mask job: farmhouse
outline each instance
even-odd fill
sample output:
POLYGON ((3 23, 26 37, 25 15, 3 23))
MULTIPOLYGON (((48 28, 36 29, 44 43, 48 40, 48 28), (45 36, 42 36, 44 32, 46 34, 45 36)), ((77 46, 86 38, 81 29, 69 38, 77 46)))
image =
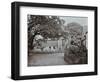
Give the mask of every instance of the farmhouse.
POLYGON ((59 39, 57 40, 46 40, 46 42, 41 42, 42 45, 41 46, 43 49, 43 51, 64 51, 65 43, 65 39, 59 39))

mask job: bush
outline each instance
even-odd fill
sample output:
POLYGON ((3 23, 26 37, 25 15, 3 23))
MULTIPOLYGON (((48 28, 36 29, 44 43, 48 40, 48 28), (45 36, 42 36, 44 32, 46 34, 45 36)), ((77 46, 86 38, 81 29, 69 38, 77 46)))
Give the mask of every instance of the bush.
POLYGON ((69 64, 87 64, 87 48, 83 45, 75 46, 77 45, 70 45, 70 47, 65 49, 64 58, 65 61, 69 64))

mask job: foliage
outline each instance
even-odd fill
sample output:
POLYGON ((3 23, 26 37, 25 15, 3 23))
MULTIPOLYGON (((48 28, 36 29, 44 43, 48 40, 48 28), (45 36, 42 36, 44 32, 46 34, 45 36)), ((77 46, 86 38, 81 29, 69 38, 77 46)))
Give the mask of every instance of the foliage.
POLYGON ((86 44, 83 43, 86 43, 86 39, 87 31, 84 35, 82 32, 82 26, 78 24, 74 23, 70 23, 72 24, 68 24, 69 32, 69 39, 70 37, 69 41, 70 40, 68 45, 66 45, 70 47, 66 47, 65 52, 65 53, 64 57, 65 61, 69 62, 70 64, 81 63, 82 64, 83 63, 87 63, 87 51, 86 44))
POLYGON ((61 20, 59 17, 55 16, 47 16, 33 15, 28 15, 28 47, 31 49, 35 48, 34 47, 33 41, 36 35, 40 34, 41 35, 45 38, 43 39, 50 38, 56 38, 54 37, 58 38, 63 35, 62 32, 63 34, 61 27, 61 26, 64 22, 64 20, 61 20))

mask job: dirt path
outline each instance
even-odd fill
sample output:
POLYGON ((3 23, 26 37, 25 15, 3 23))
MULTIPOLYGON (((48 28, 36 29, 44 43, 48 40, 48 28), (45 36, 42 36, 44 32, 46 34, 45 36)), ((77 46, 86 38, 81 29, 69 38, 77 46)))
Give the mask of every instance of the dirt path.
POLYGON ((30 55, 28 58, 28 63, 29 61, 28 66, 42 66, 55 65, 66 65, 67 64, 64 60, 64 53, 57 53, 53 54, 40 54, 30 55))

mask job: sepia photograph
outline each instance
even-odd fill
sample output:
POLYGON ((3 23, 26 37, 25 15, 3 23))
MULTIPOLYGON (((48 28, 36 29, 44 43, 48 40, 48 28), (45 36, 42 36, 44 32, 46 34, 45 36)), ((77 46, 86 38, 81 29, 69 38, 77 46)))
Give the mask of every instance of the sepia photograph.
POLYGON ((37 15, 32 15, 28 14, 27 16, 28 32, 28 66, 43 66, 60 65, 66 65, 83 64, 87 64, 88 62, 88 42, 87 44, 88 36, 87 38, 88 32, 88 18, 86 17, 62 16, 55 16, 37 15))

